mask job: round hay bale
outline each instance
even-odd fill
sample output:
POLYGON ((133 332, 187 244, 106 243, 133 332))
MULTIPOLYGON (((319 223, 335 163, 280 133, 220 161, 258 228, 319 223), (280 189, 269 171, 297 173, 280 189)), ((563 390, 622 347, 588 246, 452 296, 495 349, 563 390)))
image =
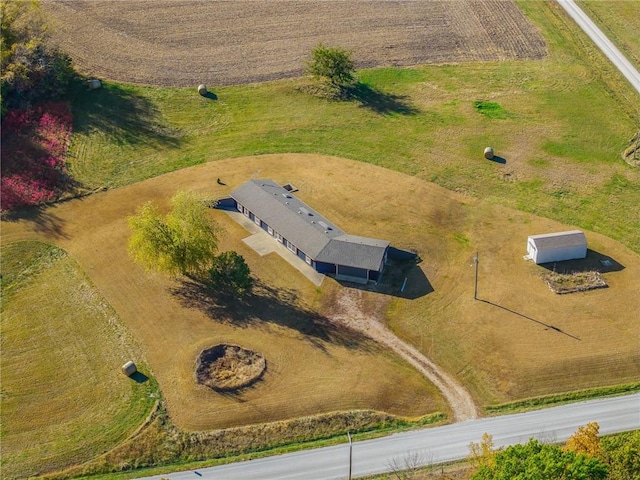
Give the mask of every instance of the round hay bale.
POLYGON ((88 88, 91 90, 101 88, 102 85, 100 80, 96 79, 91 79, 87 81, 88 88))
POLYGON ((127 376, 130 376, 137 372, 137 368, 134 362, 132 361, 128 361, 128 362, 124 364, 121 368, 123 373, 127 376))
POLYGON ((208 349, 203 350, 196 361, 196 382, 221 392, 235 391, 248 386, 259 380, 266 370, 266 360, 262 354, 234 345, 220 344, 208 349))
POLYGON ((492 147, 486 147, 484 150, 484 157, 487 159, 493 159, 494 155, 494 151, 492 147))
POLYGON ((205 96, 208 92, 206 85, 202 84, 200 85, 199 85, 197 89, 199 94, 203 96, 205 96))

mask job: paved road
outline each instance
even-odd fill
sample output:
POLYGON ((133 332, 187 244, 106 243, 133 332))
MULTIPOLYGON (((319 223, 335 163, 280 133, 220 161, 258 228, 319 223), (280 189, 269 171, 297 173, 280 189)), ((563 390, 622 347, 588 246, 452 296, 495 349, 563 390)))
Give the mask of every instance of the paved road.
POLYGON ((640 73, 636 69, 613 44, 591 20, 575 3, 573 0, 557 0, 559 4, 576 22, 589 37, 593 40, 596 45, 610 60, 616 67, 628 80, 636 90, 640 93, 640 73))
MULTIPOLYGON (((532 437, 545 441, 564 441, 580 426, 592 421, 598 421, 601 434, 607 434, 640 428, 640 393, 632 395, 588 401, 520 414, 472 420, 444 426, 401 433, 353 444, 353 478, 391 470, 389 464, 395 460, 401 464, 409 458, 419 458, 422 463, 438 463, 465 458, 469 452, 468 447, 470 442, 479 442, 484 432, 491 433, 496 447, 525 442, 532 437)), ((230 480, 274 479, 335 480, 348 478, 349 448, 345 437, 345 444, 198 470, 169 474, 146 478, 181 480, 193 479, 230 480)))

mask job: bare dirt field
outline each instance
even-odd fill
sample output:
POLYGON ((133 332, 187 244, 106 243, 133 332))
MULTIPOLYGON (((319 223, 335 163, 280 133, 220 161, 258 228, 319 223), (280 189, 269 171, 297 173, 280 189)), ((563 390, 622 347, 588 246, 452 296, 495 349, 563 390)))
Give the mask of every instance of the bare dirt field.
POLYGON ((395 246, 416 249, 423 261, 408 272, 405 294, 357 290, 360 320, 381 318, 398 334, 468 387, 480 405, 530 396, 632 381, 640 375, 637 342, 639 299, 634 290, 640 271, 640 257, 621 244, 598 234, 586 232, 592 254, 615 260, 615 268, 602 274, 610 288, 567 295, 552 294, 541 277, 548 270, 525 261, 526 235, 568 229, 566 225, 484 202, 396 172, 358 162, 324 156, 296 154, 249 157, 209 163, 51 207, 36 219, 3 224, 3 243, 22 238, 38 238, 53 242, 69 251, 140 342, 167 401, 169 413, 177 425, 193 431, 288 418, 329 411, 368 407, 409 416, 447 409, 436 391, 413 368, 375 343, 324 324, 314 325, 309 310, 325 317, 344 315, 341 285, 329 279, 318 289, 276 254, 260 257, 241 241, 249 233, 222 212, 211 212, 226 232, 220 247, 239 251, 260 280, 271 289, 259 302, 231 315, 229 309, 201 299, 183 285, 158 274, 144 272, 127 258, 125 245, 129 233, 124 218, 149 199, 162 204, 178 189, 190 189, 220 198, 251 177, 271 178, 281 183, 291 182, 301 189, 296 195, 354 234, 390 239, 395 246), (195 383, 193 371, 196 358, 203 349, 220 342, 240 344, 265 354, 270 366, 263 379, 241 396, 223 396, 195 383), (473 299, 473 255, 480 250, 479 301, 473 299), (286 317, 269 315, 275 305, 271 296, 278 298, 278 311, 286 317), (220 177, 227 186, 215 184, 220 177))
POLYGON ((403 66, 416 64, 539 58, 546 54, 546 46, 540 34, 511 0, 398 1, 248 1, 214 2, 165 0, 113 1, 44 0, 43 5, 53 19, 55 41, 69 54, 82 72, 111 80, 166 86, 187 86, 201 83, 223 85, 257 82, 300 75, 311 49, 319 43, 338 45, 352 51, 358 68, 378 66, 403 66))

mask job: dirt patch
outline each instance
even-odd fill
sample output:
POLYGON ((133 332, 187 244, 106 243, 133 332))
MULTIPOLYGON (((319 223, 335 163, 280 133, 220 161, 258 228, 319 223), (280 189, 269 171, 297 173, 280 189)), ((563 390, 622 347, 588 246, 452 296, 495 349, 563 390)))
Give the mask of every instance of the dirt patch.
POLYGON ((237 390, 250 385, 260 379, 266 370, 266 360, 262 354, 234 345, 221 344, 205 350, 199 356, 196 365, 196 379, 199 384, 205 385, 217 391, 229 392, 237 390))
POLYGON ((563 294, 578 292, 601 288, 605 288, 608 286, 598 271, 589 271, 587 272, 577 272, 570 274, 563 274, 554 272, 546 275, 543 278, 549 287, 554 293, 563 294))
POLYGON ((541 58, 546 54, 546 47, 540 34, 512 1, 486 0, 410 2, 366 1, 294 1, 274 2, 252 1, 212 2, 172 0, 134 1, 111 1, 45 0, 43 4, 54 24, 54 39, 73 59, 77 67, 85 73, 114 80, 156 85, 193 86, 203 83, 210 85, 250 83, 299 76, 312 48, 318 44, 339 45, 352 51, 358 68, 390 65, 399 66, 433 63, 541 58))

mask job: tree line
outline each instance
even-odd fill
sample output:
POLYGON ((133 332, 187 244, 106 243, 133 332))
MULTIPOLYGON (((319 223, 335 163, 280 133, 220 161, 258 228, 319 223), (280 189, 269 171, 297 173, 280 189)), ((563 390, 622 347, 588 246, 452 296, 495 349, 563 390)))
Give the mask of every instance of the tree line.
POLYGON ((28 107, 34 103, 53 100, 66 92, 75 74, 70 57, 51 44, 48 32, 48 27, 39 3, 35 0, 16 1, 12 0, 0 0, 0 97, 2 118, 11 109, 28 107))

